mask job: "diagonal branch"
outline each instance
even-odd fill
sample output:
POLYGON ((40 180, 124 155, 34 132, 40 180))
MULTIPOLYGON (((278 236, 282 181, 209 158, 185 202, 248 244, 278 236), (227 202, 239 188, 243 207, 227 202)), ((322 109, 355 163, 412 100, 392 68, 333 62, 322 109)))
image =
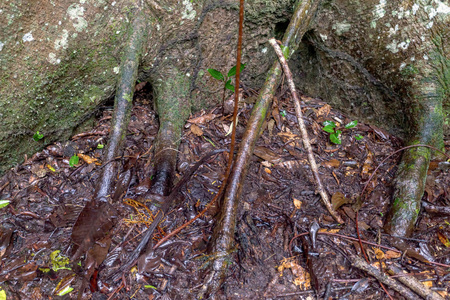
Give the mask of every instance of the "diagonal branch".
POLYGON ((308 155, 309 162, 316 181, 318 191, 321 196, 322 202, 333 217, 336 221, 342 224, 344 222, 342 219, 332 207, 327 194, 323 187, 321 179, 318 172, 318 169, 313 153, 309 137, 304 123, 300 105, 300 101, 295 88, 291 73, 285 58, 281 49, 274 38, 273 38, 268 41, 273 47, 278 57, 282 67, 287 79, 288 85, 291 91, 294 101, 295 109, 298 121, 299 126, 302 136, 304 145, 307 151, 308 155))

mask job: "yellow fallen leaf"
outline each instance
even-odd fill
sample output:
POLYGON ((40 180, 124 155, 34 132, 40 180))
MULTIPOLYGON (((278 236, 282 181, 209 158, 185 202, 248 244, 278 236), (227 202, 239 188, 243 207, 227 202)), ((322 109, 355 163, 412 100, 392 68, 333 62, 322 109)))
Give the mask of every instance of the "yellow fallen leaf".
POLYGON ((98 161, 98 159, 96 158, 91 157, 87 155, 79 153, 79 154, 76 155, 88 164, 94 163, 98 161))
POLYGON ((301 208, 302 202, 299 200, 295 198, 293 199, 293 203, 295 207, 295 208, 299 210, 301 208))

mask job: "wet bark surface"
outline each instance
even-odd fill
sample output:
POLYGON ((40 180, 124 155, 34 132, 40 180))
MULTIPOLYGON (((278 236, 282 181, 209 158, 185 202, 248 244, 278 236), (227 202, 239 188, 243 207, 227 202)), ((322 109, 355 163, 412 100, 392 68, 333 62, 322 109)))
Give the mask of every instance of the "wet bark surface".
MULTIPOLYGON (((156 251, 144 251, 137 269, 132 268, 116 281, 109 279, 127 259, 154 218, 144 207, 158 201, 145 196, 151 188, 150 176, 156 172, 153 153, 148 151, 158 135, 157 113, 151 109, 151 89, 147 86, 137 93, 125 142, 125 154, 118 162, 121 174, 131 170, 130 186, 115 205, 117 218, 111 219, 113 226, 106 239, 98 241, 92 251, 80 260, 70 261, 70 231, 83 205, 93 194, 102 169, 86 157, 100 159, 104 152, 95 145, 107 142, 112 112, 106 109, 94 129, 72 138, 70 145, 55 144, 36 154, 25 163, 0 178, 0 198, 10 200, 10 204, 1 210, 1 286, 10 299, 42 299, 59 294, 66 284, 75 289, 65 297, 76 300, 78 292, 82 290, 82 299, 92 299, 101 294, 119 299, 131 298, 142 299, 166 297, 173 299, 195 298, 203 283, 212 256, 206 253, 216 219, 217 206, 156 251), (73 150, 86 156, 77 167, 69 168, 68 155, 73 150), (95 266, 93 274, 85 272, 91 265, 95 266)), ((339 213, 347 223, 339 226, 328 214, 315 192, 313 175, 307 164, 307 156, 300 139, 293 105, 286 86, 282 85, 276 94, 277 102, 269 109, 261 137, 256 144, 247 175, 242 179, 243 193, 239 206, 234 237, 237 246, 230 251, 227 262, 229 274, 217 297, 231 299, 273 299, 282 297, 306 299, 314 295, 311 278, 317 278, 317 294, 322 297, 326 294, 335 299, 378 299, 386 297, 376 280, 352 266, 347 254, 360 255, 354 224, 354 211, 352 207, 369 175, 380 161, 401 146, 399 139, 376 127, 360 123, 354 129, 343 129, 341 146, 330 143, 329 134, 322 130, 324 120, 332 120, 344 125, 353 120, 334 110, 318 99, 302 96, 304 117, 324 185, 339 213), (292 237, 305 232, 309 256, 304 255, 303 240, 292 237), (325 233, 319 232, 313 237, 310 232, 316 222, 325 233), (364 139, 355 140, 359 133, 364 139)), ((382 232, 400 155, 387 161, 368 188, 368 196, 359 211, 359 221, 362 238, 374 244, 365 246, 374 267, 379 271, 379 262, 388 266, 392 263, 421 280, 443 295, 449 287, 448 272, 450 261, 447 248, 450 231, 444 215, 423 211, 411 238, 404 240, 401 247, 382 232)), ((177 195, 176 203, 155 229, 150 246, 166 234, 193 217, 207 205, 222 184, 227 155, 220 154, 199 168, 177 195)), ((231 140, 227 133, 231 123, 230 116, 222 115, 220 107, 210 111, 193 115, 182 132, 174 182, 206 153, 217 148, 226 148, 231 140)), ((424 199, 431 206, 449 206, 450 180, 448 164, 432 160, 429 166, 424 199)), ((238 141, 242 139, 244 128, 249 121, 253 91, 244 91, 237 129, 238 141)), ((398 299, 402 295, 387 287, 393 298, 398 299)))

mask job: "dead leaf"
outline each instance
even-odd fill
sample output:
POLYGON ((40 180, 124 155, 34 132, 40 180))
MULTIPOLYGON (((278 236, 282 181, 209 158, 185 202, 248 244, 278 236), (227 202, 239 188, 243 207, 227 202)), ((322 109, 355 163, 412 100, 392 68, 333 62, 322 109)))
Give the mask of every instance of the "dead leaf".
POLYGON ((187 120, 187 122, 195 124, 203 124, 207 122, 209 122, 214 119, 218 117, 219 116, 211 113, 210 114, 206 114, 199 117, 194 118, 187 120))
POLYGON ((94 163, 98 161, 98 159, 96 158, 91 157, 87 155, 79 153, 79 154, 76 155, 88 164, 94 163))
POLYGON ((281 117, 279 112, 277 99, 278 98, 274 97, 272 108, 272 116, 276 123, 278 129, 281 130, 281 126, 282 122, 281 117))
POLYGON ((284 143, 288 143, 290 146, 295 147, 296 145, 296 141, 299 137, 299 136, 290 132, 284 131, 286 132, 281 132, 276 135, 280 136, 284 143))
POLYGON ((438 237, 442 244, 444 244, 446 248, 450 247, 450 242, 446 235, 442 232, 440 231, 436 232, 438 233, 438 237))
POLYGON ((364 162, 361 173, 361 177, 364 179, 366 179, 369 177, 369 173, 372 171, 373 167, 373 153, 368 149, 367 149, 368 151, 367 156, 364 162))
POLYGON ((273 130, 275 122, 272 118, 271 121, 270 119, 267 125, 267 128, 269 133, 269 137, 270 139, 273 135, 273 130))
POLYGON ((301 207, 302 203, 303 202, 295 198, 293 198, 293 203, 295 207, 295 208, 299 210, 301 207))
POLYGON ((330 229, 322 228, 317 232, 326 232, 333 233, 337 233, 341 230, 339 229, 330 229))
POLYGON ((268 174, 271 174, 271 170, 270 169, 266 167, 265 169, 264 167, 264 171, 268 174))
POLYGON ((323 162, 322 163, 323 166, 330 167, 338 168, 340 164, 340 161, 336 159, 331 159, 331 160, 323 162))
POLYGON ((390 250, 387 250, 385 254, 385 258, 389 260, 390 259, 400 258, 402 254, 401 253, 390 250))
POLYGON ((203 132, 201 128, 195 124, 192 124, 190 127, 191 132, 197 136, 202 136, 203 134, 203 132))
POLYGON ((331 199, 333 210, 336 210, 340 208, 341 206, 346 204, 351 203, 351 200, 345 197, 345 195, 340 192, 337 192, 332 195, 332 199, 331 199))
POLYGON ((263 165, 264 167, 268 167, 266 168, 273 166, 271 165, 273 164, 268 161, 264 161, 260 163, 262 164, 260 165, 263 165))
POLYGON ((378 248, 372 248, 374 251, 376 259, 379 260, 385 259, 385 255, 383 251, 378 248))
POLYGON ((273 164, 278 164, 282 162, 283 162, 283 158, 281 158, 278 154, 267 148, 266 147, 256 146, 254 150, 254 155, 255 155, 273 164))
POLYGON ((137 84, 136 83, 135 90, 136 92, 142 90, 147 83, 146 81, 142 82, 141 82, 137 84))
POLYGON ((289 258, 283 258, 280 265, 277 268, 280 273, 280 277, 283 276, 282 272, 286 269, 291 269, 292 273, 294 277, 293 283, 304 290, 310 289, 311 287, 310 274, 301 266, 295 262, 293 257, 289 258))
POLYGON ((317 117, 322 116, 327 117, 331 110, 331 106, 327 104, 326 104, 320 108, 316 111, 316 115, 317 117))
POLYGON ((40 165, 36 164, 31 166, 31 172, 35 175, 40 178, 45 177, 46 173, 47 173, 47 169, 45 169, 44 165, 40 165))

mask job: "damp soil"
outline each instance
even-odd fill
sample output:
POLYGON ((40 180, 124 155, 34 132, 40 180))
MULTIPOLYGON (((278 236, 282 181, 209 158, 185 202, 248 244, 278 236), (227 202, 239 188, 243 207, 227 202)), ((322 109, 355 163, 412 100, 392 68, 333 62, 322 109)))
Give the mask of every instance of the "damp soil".
MULTIPOLYGON (((285 87, 281 87, 258 140, 240 201, 235 238, 236 243, 225 284, 218 299, 313 299, 327 297, 331 299, 388 299, 376 279, 351 266, 346 256, 350 254, 361 255, 358 243, 344 237, 356 237, 355 210, 359 205, 359 223, 362 239, 391 248, 389 236, 383 233, 384 217, 389 209, 393 182, 400 154, 387 160, 369 184, 361 206, 360 193, 378 163, 403 145, 401 140, 374 126, 358 123, 356 127, 347 129, 343 126, 354 120, 333 109, 321 100, 302 95, 302 108, 323 183, 346 224, 337 224, 328 214, 315 190, 312 173, 301 140, 290 95, 285 87), (330 143, 330 134, 323 130, 323 121, 333 121, 341 132, 341 144, 330 143), (317 225, 324 231, 342 236, 324 235, 292 239, 299 233, 314 231, 317 225), (305 244, 309 244, 309 259, 305 258, 305 244)), ((141 85, 136 94, 123 157, 116 158, 121 164, 116 191, 110 200, 115 209, 111 219, 115 226, 88 253, 75 261, 71 261, 72 244, 71 233, 80 211, 92 197, 97 179, 105 162, 101 162, 103 147, 108 141, 112 108, 103 110, 92 130, 78 134, 66 143, 51 145, 8 172, 0 180, 0 199, 10 201, 9 205, 0 209, 0 286, 9 299, 176 299, 193 299, 202 286, 209 262, 215 254, 207 252, 218 208, 214 207, 192 225, 157 250, 144 253, 137 265, 114 280, 112 276, 138 244, 146 227, 152 222, 154 207, 158 200, 147 197, 155 167, 153 147, 158 130, 158 119, 153 110, 150 87, 141 85), (71 168, 69 159, 76 154, 80 155, 79 163, 71 168)), ((403 240, 410 249, 436 266, 391 250, 369 245, 366 250, 372 263, 379 265, 394 262, 445 297, 450 285, 450 225, 447 214, 427 212, 423 209, 412 238, 403 240)), ((228 100, 223 111, 221 106, 194 114, 185 127, 179 150, 175 182, 206 153, 215 149, 229 148, 231 117, 228 100)), ((192 176, 177 197, 176 203, 155 232, 153 243, 199 213, 217 193, 222 182, 228 154, 222 153, 213 157, 192 176)), ((431 162, 423 201, 436 206, 450 206, 450 171, 447 163, 431 162)), ((244 131, 256 94, 253 90, 244 90, 237 129, 238 142, 244 131)), ((387 288, 394 299, 403 299, 401 295, 387 288)))

